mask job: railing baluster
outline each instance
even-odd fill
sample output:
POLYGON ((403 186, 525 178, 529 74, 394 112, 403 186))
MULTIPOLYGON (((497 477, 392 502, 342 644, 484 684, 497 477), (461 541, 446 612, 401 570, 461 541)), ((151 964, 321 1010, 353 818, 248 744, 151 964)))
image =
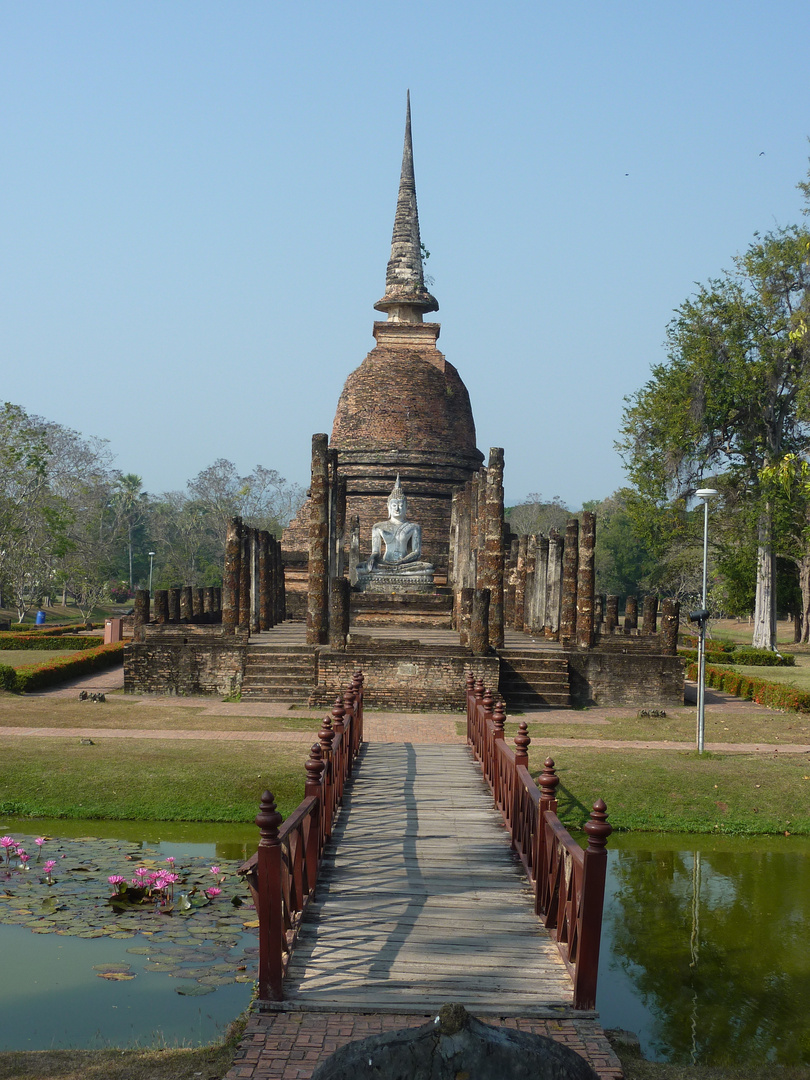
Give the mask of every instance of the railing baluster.
POLYGON ((283 819, 276 807, 275 799, 270 791, 265 791, 261 797, 260 810, 254 821, 261 831, 257 854, 257 866, 260 934, 259 939, 259 994, 262 999, 278 1001, 282 1000, 283 954, 284 937, 282 907, 281 850, 278 831, 283 819))

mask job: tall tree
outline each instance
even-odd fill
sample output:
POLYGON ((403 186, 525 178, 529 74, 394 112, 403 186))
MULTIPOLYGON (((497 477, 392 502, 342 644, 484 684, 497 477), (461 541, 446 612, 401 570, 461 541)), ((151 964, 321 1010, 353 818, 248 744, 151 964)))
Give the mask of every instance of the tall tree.
POLYGON ((723 484, 732 496, 755 510, 757 558, 753 645, 765 648, 776 647, 776 584, 775 505, 762 481, 763 470, 777 463, 785 453, 803 453, 810 445, 808 410, 810 363, 810 337, 807 332, 810 236, 808 230, 794 225, 757 238, 745 252, 734 259, 734 270, 702 287, 678 309, 668 329, 669 361, 654 367, 651 380, 627 401, 619 446, 634 484, 653 510, 662 511, 693 495, 707 477, 723 474, 723 484))

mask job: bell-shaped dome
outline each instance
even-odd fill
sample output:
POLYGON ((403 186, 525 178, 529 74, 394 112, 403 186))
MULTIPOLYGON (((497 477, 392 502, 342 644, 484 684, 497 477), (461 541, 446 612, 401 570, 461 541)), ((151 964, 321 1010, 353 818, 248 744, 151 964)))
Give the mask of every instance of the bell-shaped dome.
POLYGON ((476 447, 475 427, 468 392, 456 369, 435 349, 388 348, 378 345, 347 379, 337 407, 332 433, 331 446, 339 451, 396 451, 407 454, 424 453, 463 458, 470 456, 481 459, 476 447))

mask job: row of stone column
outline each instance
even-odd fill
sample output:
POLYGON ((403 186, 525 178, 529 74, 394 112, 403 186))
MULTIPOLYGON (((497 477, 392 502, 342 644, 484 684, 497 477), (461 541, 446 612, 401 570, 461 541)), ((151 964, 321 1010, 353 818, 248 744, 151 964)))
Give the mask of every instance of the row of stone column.
POLYGON ((522 536, 512 540, 506 569, 507 585, 507 623, 515 629, 553 640, 567 640, 584 649, 592 646, 595 626, 595 549, 596 519, 592 512, 582 512, 581 519, 571 518, 568 523, 564 540, 554 528, 547 537, 540 534, 522 536))
POLYGON ((348 633, 349 607, 349 582, 344 576, 343 536, 346 523, 346 482, 338 473, 338 456, 336 450, 329 448, 327 434, 315 434, 312 438, 311 477, 309 496, 309 540, 307 618, 307 643, 313 645, 330 643, 336 647, 345 646, 348 633))
POLYGON ((502 649, 504 640, 504 493, 503 488, 504 452, 502 448, 491 448, 487 467, 478 471, 465 486, 454 493, 452 502, 448 570, 448 583, 454 590, 454 625, 459 631, 462 643, 474 647, 470 637, 475 635, 477 647, 486 642, 487 648, 475 647, 473 651, 480 654, 489 648, 502 649), (488 592, 488 599, 479 594, 484 591, 488 592))
POLYGON ((268 532, 245 525, 239 516, 229 520, 227 528, 222 593, 222 623, 224 632, 233 632, 239 627, 255 633, 272 628, 286 617, 284 574, 280 543, 268 532))
POLYGON ((158 624, 206 624, 219 623, 221 618, 221 589, 217 587, 207 587, 203 588, 187 586, 165 590, 155 590, 152 602, 148 590, 137 590, 134 599, 134 639, 139 642, 143 637, 140 628, 151 622, 158 624))

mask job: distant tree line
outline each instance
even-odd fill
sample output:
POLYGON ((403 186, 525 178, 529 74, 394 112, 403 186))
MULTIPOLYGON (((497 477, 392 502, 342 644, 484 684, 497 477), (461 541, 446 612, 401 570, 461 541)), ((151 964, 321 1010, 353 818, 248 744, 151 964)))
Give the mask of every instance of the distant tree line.
POLYGON ((0 409, 0 606, 15 608, 20 622, 31 608, 59 599, 75 603, 85 619, 100 600, 124 601, 149 582, 151 550, 154 588, 220 584, 227 518, 238 515, 252 525, 278 535, 303 503, 304 491, 272 470, 259 465, 242 477, 232 462, 220 458, 189 481, 185 490, 153 495, 143 490, 140 476, 115 469, 106 443, 28 413, 19 406, 7 402, 0 409))

